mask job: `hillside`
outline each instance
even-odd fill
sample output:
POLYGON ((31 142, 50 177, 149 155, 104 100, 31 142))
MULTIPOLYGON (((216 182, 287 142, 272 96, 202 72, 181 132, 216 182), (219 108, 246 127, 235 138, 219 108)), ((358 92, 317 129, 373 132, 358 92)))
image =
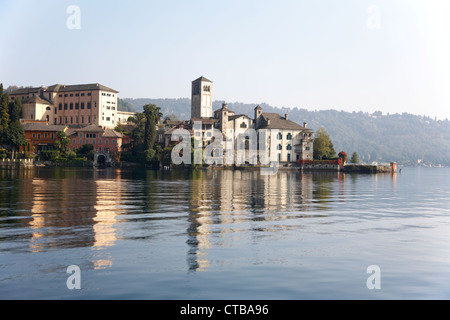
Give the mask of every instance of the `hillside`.
MULTIPOLYGON (((333 110, 319 111, 312 111, 304 109, 278 109, 266 104, 260 104, 264 112, 275 112, 283 115, 287 112, 291 120, 301 124, 306 121, 309 127, 315 130, 323 126, 331 136, 337 152, 344 150, 350 155, 354 152, 358 153, 363 162, 387 162, 396 161, 402 165, 441 165, 450 166, 450 123, 447 119, 443 121, 406 113, 383 115, 380 111, 372 114, 360 112, 346 112, 333 110)), ((138 111, 142 111, 142 106, 149 103, 159 105, 164 115, 175 114, 180 119, 190 119, 190 99, 123 99, 138 111)), ((253 118, 253 110, 256 105, 235 102, 229 104, 229 108, 239 114, 245 114, 253 118)), ((222 102, 216 101, 213 106, 215 110, 221 108, 222 102)))

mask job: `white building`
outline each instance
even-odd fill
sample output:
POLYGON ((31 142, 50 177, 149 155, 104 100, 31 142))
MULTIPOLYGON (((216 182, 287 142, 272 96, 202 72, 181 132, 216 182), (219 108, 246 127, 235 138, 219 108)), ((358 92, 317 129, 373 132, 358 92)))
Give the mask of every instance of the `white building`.
POLYGON ((191 121, 194 137, 203 141, 203 147, 209 145, 212 135, 211 130, 216 129, 222 133, 224 153, 225 158, 229 152, 234 152, 234 164, 240 155, 237 150, 245 149, 245 160, 238 163, 258 163, 257 154, 263 144, 265 153, 273 160, 283 163, 294 163, 304 160, 313 160, 313 131, 307 128, 306 124, 300 125, 290 120, 287 114, 283 116, 273 113, 264 113, 260 106, 256 107, 253 119, 244 114, 236 115, 225 102, 221 109, 212 112, 212 81, 202 77, 192 82, 192 92, 191 121), (202 122, 202 127, 194 127, 195 122, 202 122), (234 150, 225 150, 231 145, 234 150))

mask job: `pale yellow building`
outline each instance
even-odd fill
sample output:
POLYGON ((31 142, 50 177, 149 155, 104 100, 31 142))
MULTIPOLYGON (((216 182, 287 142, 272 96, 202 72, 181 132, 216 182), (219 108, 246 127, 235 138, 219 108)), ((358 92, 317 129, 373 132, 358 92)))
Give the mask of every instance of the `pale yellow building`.
POLYGON ((88 125, 97 125, 106 128, 114 128, 118 122, 117 117, 118 91, 112 89, 97 83, 98 84, 66 85, 59 84, 47 87, 29 88, 20 89, 9 92, 11 101, 21 99, 23 106, 23 112, 22 116, 23 120, 37 120, 46 121, 51 124, 79 125, 83 126, 88 125))

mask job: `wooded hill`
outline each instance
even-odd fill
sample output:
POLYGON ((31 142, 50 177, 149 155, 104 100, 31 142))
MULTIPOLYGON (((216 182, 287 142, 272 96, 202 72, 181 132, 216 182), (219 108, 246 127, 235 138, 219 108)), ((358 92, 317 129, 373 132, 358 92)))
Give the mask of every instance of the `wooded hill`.
MULTIPOLYGON (((314 131, 323 126, 331 136, 336 152, 344 151, 350 155, 356 151, 363 162, 388 162, 395 161, 402 165, 437 165, 450 166, 450 121, 433 119, 429 117, 405 113, 401 114, 384 114, 377 112, 371 114, 362 112, 348 112, 332 110, 316 111, 301 109, 276 108, 264 103, 260 105, 264 112, 274 112, 283 115, 288 112, 290 120, 302 124, 306 122, 314 131)), ((121 99, 121 105, 126 106, 127 110, 133 109, 141 113, 144 104, 157 104, 164 116, 174 115, 180 120, 186 120, 190 118, 190 99, 121 99)), ((239 114, 245 114, 254 119, 255 104, 228 103, 229 108, 239 114)), ((222 106, 223 101, 215 101, 213 107, 215 111, 222 106)))

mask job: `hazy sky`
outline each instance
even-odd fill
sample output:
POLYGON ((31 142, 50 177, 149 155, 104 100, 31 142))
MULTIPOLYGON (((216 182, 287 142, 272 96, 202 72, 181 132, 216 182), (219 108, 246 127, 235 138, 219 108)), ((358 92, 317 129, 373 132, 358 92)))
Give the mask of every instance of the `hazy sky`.
POLYGON ((121 98, 179 98, 190 97, 191 81, 203 75, 214 82, 214 99, 257 104, 265 102, 277 107, 297 107, 312 110, 330 109, 357 111, 400 113, 405 112, 441 118, 450 118, 450 1, 446 0, 353 0, 312 0, 274 1, 262 0, 152 1, 0 0, 0 29, 2 33, 2 44, 0 50, 0 81, 5 85, 33 86, 63 84, 100 83, 118 90, 121 98), (74 5, 79 8, 80 15, 66 9, 74 5))

